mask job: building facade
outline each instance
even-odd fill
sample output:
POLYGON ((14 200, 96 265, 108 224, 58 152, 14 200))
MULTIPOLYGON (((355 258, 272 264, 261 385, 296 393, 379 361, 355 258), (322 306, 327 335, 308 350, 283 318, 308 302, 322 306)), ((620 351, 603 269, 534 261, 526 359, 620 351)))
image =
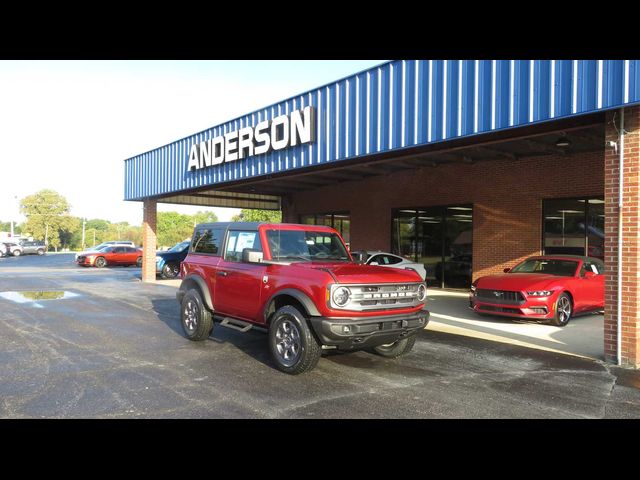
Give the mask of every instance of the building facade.
POLYGON ((533 254, 550 253, 588 254, 606 260, 605 354, 608 360, 639 366, 638 261, 638 136, 640 132, 640 61, 582 60, 464 60, 398 60, 366 70, 125 161, 125 199, 144 203, 145 249, 144 279, 154 279, 156 202, 282 210, 284 222, 328 224, 339 230, 352 249, 376 249, 391 251, 426 265, 429 286, 467 289, 473 278, 500 271, 533 254))

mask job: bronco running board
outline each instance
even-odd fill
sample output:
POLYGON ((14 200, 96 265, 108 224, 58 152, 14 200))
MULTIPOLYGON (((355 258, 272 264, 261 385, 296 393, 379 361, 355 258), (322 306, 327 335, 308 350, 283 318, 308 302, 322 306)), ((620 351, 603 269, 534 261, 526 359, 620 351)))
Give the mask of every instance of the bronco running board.
POLYGON ((244 333, 250 330, 253 326, 252 324, 241 320, 235 319, 228 317, 226 317, 221 320, 220 325, 229 328, 240 331, 240 332, 244 333))

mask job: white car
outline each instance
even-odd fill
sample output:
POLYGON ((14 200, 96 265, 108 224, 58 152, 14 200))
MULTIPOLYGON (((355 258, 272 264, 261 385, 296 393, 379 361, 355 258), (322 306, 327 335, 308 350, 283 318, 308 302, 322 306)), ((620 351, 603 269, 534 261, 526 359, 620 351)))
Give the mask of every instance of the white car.
POLYGON ((426 278, 426 269, 422 264, 411 261, 399 256, 387 252, 377 251, 367 251, 361 250, 359 251, 352 251, 351 254, 357 262, 372 265, 386 266, 394 268, 411 269, 417 272, 424 281, 426 278))

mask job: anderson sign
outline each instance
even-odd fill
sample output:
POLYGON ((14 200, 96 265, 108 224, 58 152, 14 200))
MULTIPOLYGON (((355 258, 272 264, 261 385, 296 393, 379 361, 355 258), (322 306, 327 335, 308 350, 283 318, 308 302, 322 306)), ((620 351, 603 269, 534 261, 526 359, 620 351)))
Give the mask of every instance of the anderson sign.
POLYGON ((259 123, 254 127, 248 126, 202 142, 192 145, 189 157, 188 170, 205 168, 225 162, 230 162, 256 155, 264 154, 272 150, 280 150, 300 144, 315 142, 316 129, 315 120, 315 107, 308 106, 302 109, 296 110, 287 115, 282 115, 270 120, 266 120, 259 123))

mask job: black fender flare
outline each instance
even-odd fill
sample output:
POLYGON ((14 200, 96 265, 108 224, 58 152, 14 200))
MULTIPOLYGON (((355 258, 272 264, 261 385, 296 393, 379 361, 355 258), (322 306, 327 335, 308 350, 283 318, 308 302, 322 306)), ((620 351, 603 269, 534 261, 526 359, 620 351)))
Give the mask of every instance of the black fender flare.
POLYGON ((269 308, 273 302, 280 296, 286 295, 295 298, 305 308, 306 312, 309 316, 321 316, 321 315, 314 303, 307 295, 299 290, 291 288, 280 290, 272 295, 265 304, 263 312, 263 317, 266 324, 267 321, 269 308))
POLYGON ((194 283, 198 287, 201 293, 206 306, 211 312, 215 312, 210 292, 206 282, 202 277, 196 274, 190 274, 182 280, 179 290, 177 294, 178 300, 181 301, 183 296, 191 287, 194 283))

